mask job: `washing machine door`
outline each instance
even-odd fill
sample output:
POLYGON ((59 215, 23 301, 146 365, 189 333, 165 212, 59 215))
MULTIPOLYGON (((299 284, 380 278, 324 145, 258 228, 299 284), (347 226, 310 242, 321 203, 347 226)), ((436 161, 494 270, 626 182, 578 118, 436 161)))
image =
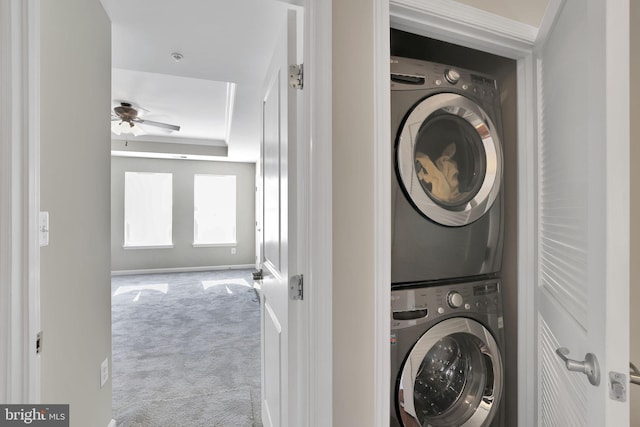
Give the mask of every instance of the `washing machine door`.
POLYGON ((417 210, 427 218, 446 226, 463 226, 474 222, 488 211, 499 194, 502 177, 503 160, 501 145, 497 129, 489 116, 479 105, 462 95, 451 93, 438 93, 423 99, 405 117, 396 142, 396 164, 398 177, 404 192, 417 210))
POLYGON ((503 386, 503 369, 502 358, 497 344, 491 333, 481 324, 475 320, 459 317, 442 321, 426 331, 413 347, 402 367, 400 380, 396 392, 396 405, 403 427, 487 427, 497 414, 503 386))

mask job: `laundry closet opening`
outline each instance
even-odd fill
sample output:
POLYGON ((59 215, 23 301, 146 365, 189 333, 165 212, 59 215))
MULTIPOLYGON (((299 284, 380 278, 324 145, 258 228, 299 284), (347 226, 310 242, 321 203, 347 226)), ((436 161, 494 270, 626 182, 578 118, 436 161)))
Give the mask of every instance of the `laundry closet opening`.
POLYGON ((477 404, 501 395, 501 412, 490 425, 494 427, 517 425, 517 286, 517 64, 514 60, 391 28, 392 137, 394 186, 392 193, 393 242, 392 257, 392 348, 391 425, 408 425, 428 419, 432 425, 453 425, 460 420, 476 417, 475 409, 455 408, 454 402, 463 398, 477 399, 477 404), (426 341, 432 340, 433 349, 423 357, 444 360, 452 354, 451 365, 460 370, 476 362, 490 372, 493 363, 502 363, 502 379, 489 377, 484 379, 485 389, 474 392, 470 381, 439 395, 437 388, 427 385, 422 391, 417 380, 411 391, 415 398, 410 402, 398 392, 402 369, 394 365, 396 358, 413 358, 410 347, 426 346, 426 341), (478 336, 490 336, 501 328, 504 338, 489 338, 485 348, 497 345, 502 358, 495 355, 498 350, 487 350, 481 355, 465 349, 466 341, 432 327, 434 339, 424 329, 415 337, 401 323, 406 322, 427 325, 440 310, 451 320, 469 318, 469 329, 478 328, 478 336), (495 324, 496 314, 474 317, 471 313, 483 304, 500 306, 495 297, 500 290, 502 299, 495 324), (426 289, 442 288, 441 293, 418 293, 421 286, 426 289), (430 404, 421 408, 416 392, 422 394, 430 404), (407 421, 406 404, 416 420, 407 421), (424 96, 415 91, 416 86, 425 88, 424 96), (491 389, 501 381, 501 391, 491 389), (435 239, 435 243, 423 243, 428 238, 435 239), (422 308, 415 305, 423 297, 422 308), (401 347, 403 355, 393 355, 401 347), (412 343, 400 343, 403 337, 412 343), (459 357, 467 351, 469 358, 459 357))

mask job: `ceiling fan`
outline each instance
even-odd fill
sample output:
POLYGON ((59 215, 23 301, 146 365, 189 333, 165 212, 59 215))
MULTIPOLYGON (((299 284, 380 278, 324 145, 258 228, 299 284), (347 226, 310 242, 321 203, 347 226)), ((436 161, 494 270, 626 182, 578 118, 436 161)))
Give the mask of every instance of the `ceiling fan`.
POLYGON ((144 134, 146 132, 140 127, 135 125, 137 123, 154 126, 174 131, 180 131, 180 126, 154 121, 143 119, 137 116, 139 115, 137 108, 136 110, 130 102, 121 102, 119 106, 114 107, 114 114, 111 119, 112 123, 111 128, 116 135, 120 135, 122 133, 131 133, 135 136, 144 134))

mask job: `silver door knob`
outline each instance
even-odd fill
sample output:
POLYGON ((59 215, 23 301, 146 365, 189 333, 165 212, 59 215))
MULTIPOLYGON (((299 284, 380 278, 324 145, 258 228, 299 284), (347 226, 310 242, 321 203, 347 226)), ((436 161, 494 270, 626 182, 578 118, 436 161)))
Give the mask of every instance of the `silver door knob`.
POLYGON ((630 362, 630 383, 637 385, 640 385, 640 371, 634 364, 630 362))
POLYGON ((599 365, 596 356, 592 353, 586 353, 584 361, 577 361, 568 358, 570 351, 564 347, 556 349, 556 352, 563 361, 569 371, 584 373, 588 378, 590 383, 595 386, 598 386, 600 381, 600 374, 599 365))

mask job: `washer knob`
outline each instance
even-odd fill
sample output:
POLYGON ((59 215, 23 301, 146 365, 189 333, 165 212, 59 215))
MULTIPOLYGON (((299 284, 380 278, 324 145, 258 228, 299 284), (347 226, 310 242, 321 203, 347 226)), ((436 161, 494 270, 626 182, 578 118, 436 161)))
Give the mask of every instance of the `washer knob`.
POLYGON ((462 296, 459 292, 455 291, 451 291, 447 296, 447 301, 448 305, 452 308, 458 308, 462 306, 464 302, 464 300, 462 296))
POLYGON ((455 69, 449 69, 445 71, 444 76, 447 81, 451 84, 456 84, 459 80, 461 76, 460 75, 455 69))

